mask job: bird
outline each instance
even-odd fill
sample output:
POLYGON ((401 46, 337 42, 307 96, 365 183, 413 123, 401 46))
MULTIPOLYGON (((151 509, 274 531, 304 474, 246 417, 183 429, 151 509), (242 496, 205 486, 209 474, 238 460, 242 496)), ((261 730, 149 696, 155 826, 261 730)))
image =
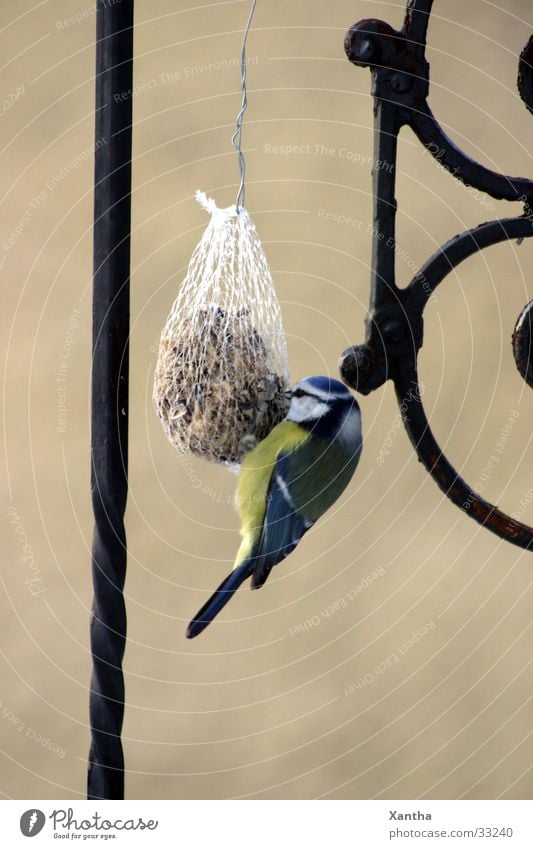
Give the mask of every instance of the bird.
POLYGON ((290 399, 287 415, 266 437, 249 450, 242 459, 237 485, 236 504, 241 520, 241 542, 232 571, 189 623, 186 633, 188 639, 196 637, 209 625, 247 578, 251 578, 251 589, 258 589, 264 585, 272 569, 289 555, 315 523, 335 502, 348 485, 357 466, 362 448, 361 414, 357 400, 340 381, 324 376, 310 376, 301 380, 286 393, 290 399))

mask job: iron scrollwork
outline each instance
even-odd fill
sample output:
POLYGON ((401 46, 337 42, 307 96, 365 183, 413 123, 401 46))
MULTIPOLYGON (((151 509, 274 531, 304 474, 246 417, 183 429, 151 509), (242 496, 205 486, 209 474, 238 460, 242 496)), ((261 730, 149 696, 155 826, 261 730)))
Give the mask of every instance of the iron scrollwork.
MULTIPOLYGON (((446 496, 475 520, 509 542, 527 549, 533 548, 533 528, 513 519, 482 498, 459 476, 444 454, 431 431, 422 403, 417 370, 418 352, 423 343, 423 312, 436 288, 452 270, 468 257, 488 246, 510 239, 520 240, 533 236, 533 181, 499 174, 472 160, 445 134, 428 105, 429 67, 425 54, 427 31, 433 0, 408 0, 403 29, 399 32, 383 21, 372 19, 362 20, 348 31, 345 41, 346 54, 353 64, 371 69, 374 104, 374 163, 387 163, 388 167, 373 167, 373 218, 371 289, 365 343, 348 349, 342 356, 340 367, 343 379, 355 390, 367 395, 389 379, 393 380, 406 430, 420 460, 446 496), (409 126, 429 153, 458 180, 497 199, 520 202, 523 206, 523 214, 484 223, 452 238, 429 259, 405 288, 397 287, 395 275, 395 219, 396 215, 395 182, 398 134, 402 126, 409 126)), ((513 351, 517 367, 529 385, 533 386, 532 330, 533 300, 524 309, 516 325, 513 337, 513 351)), ((533 112, 533 36, 519 58, 518 91, 527 108, 533 112)))

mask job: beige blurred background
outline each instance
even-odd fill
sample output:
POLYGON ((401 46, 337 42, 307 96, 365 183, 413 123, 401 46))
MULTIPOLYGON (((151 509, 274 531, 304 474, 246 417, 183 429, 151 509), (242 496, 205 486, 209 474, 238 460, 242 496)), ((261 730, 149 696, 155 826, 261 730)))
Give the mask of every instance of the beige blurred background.
MULTIPOLYGON (((128 543, 125 749, 128 798, 532 798, 531 556, 484 531, 449 503, 419 465, 400 424, 391 384, 361 400, 366 444, 357 475, 348 491, 259 594, 242 591, 220 619, 193 643, 184 639, 186 622, 230 568, 238 540, 237 516, 230 502, 235 480, 225 469, 176 455, 151 410, 151 386, 157 339, 207 217, 192 197, 200 187, 226 206, 234 200, 238 169, 229 143, 239 102, 237 58, 249 2, 156 2, 136 4, 134 118, 130 476, 128 543)), ((14 3, 2 3, 1 263, 5 425, 0 713, 1 795, 16 798, 84 798, 88 736, 91 505, 89 490, 89 384, 90 372, 94 7, 77 2, 14 3)), ((247 204, 263 240, 282 305, 293 377, 336 372, 339 353, 361 339, 369 291, 372 125, 369 72, 351 67, 343 53, 343 34, 357 19, 378 16, 400 27, 404 2, 294 0, 290 3, 260 0, 249 44, 249 104, 244 133, 248 169, 247 204), (350 225, 327 221, 323 210, 354 219, 350 225)), ((421 366, 425 404, 437 436, 460 472, 489 499, 533 524, 531 454, 532 396, 514 368, 509 339, 519 311, 532 296, 532 244, 495 246, 465 263, 444 282, 428 312, 421 366), (483 473, 509 419, 500 462, 488 476, 483 473)), ((431 106, 452 138, 485 165, 515 175, 532 175, 531 119, 516 92, 517 56, 530 35, 533 13, 529 0, 510 0, 505 10, 485 0, 437 0, 430 28, 431 106)), ((398 277, 402 285, 439 245, 457 232, 518 207, 469 193, 438 166, 406 130, 399 145, 398 277)))

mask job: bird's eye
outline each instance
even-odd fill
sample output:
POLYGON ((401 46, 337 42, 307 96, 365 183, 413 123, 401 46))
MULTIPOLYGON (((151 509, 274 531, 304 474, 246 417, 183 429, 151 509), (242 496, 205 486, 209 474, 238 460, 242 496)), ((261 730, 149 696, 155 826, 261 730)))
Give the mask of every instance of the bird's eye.
POLYGON ((305 394, 305 392, 301 389, 296 389, 293 393, 293 397, 300 398, 304 396, 305 394))

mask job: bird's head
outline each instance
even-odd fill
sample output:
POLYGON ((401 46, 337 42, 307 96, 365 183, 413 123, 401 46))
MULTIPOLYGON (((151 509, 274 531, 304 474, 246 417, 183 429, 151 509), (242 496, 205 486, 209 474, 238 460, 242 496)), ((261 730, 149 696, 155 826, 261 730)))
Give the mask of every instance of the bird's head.
POLYGON ((287 419, 301 425, 307 429, 325 436, 333 438, 341 427, 350 419, 360 428, 360 410, 357 401, 347 388, 340 381, 324 376, 309 376, 298 382, 290 391, 290 407, 287 415, 287 419))

